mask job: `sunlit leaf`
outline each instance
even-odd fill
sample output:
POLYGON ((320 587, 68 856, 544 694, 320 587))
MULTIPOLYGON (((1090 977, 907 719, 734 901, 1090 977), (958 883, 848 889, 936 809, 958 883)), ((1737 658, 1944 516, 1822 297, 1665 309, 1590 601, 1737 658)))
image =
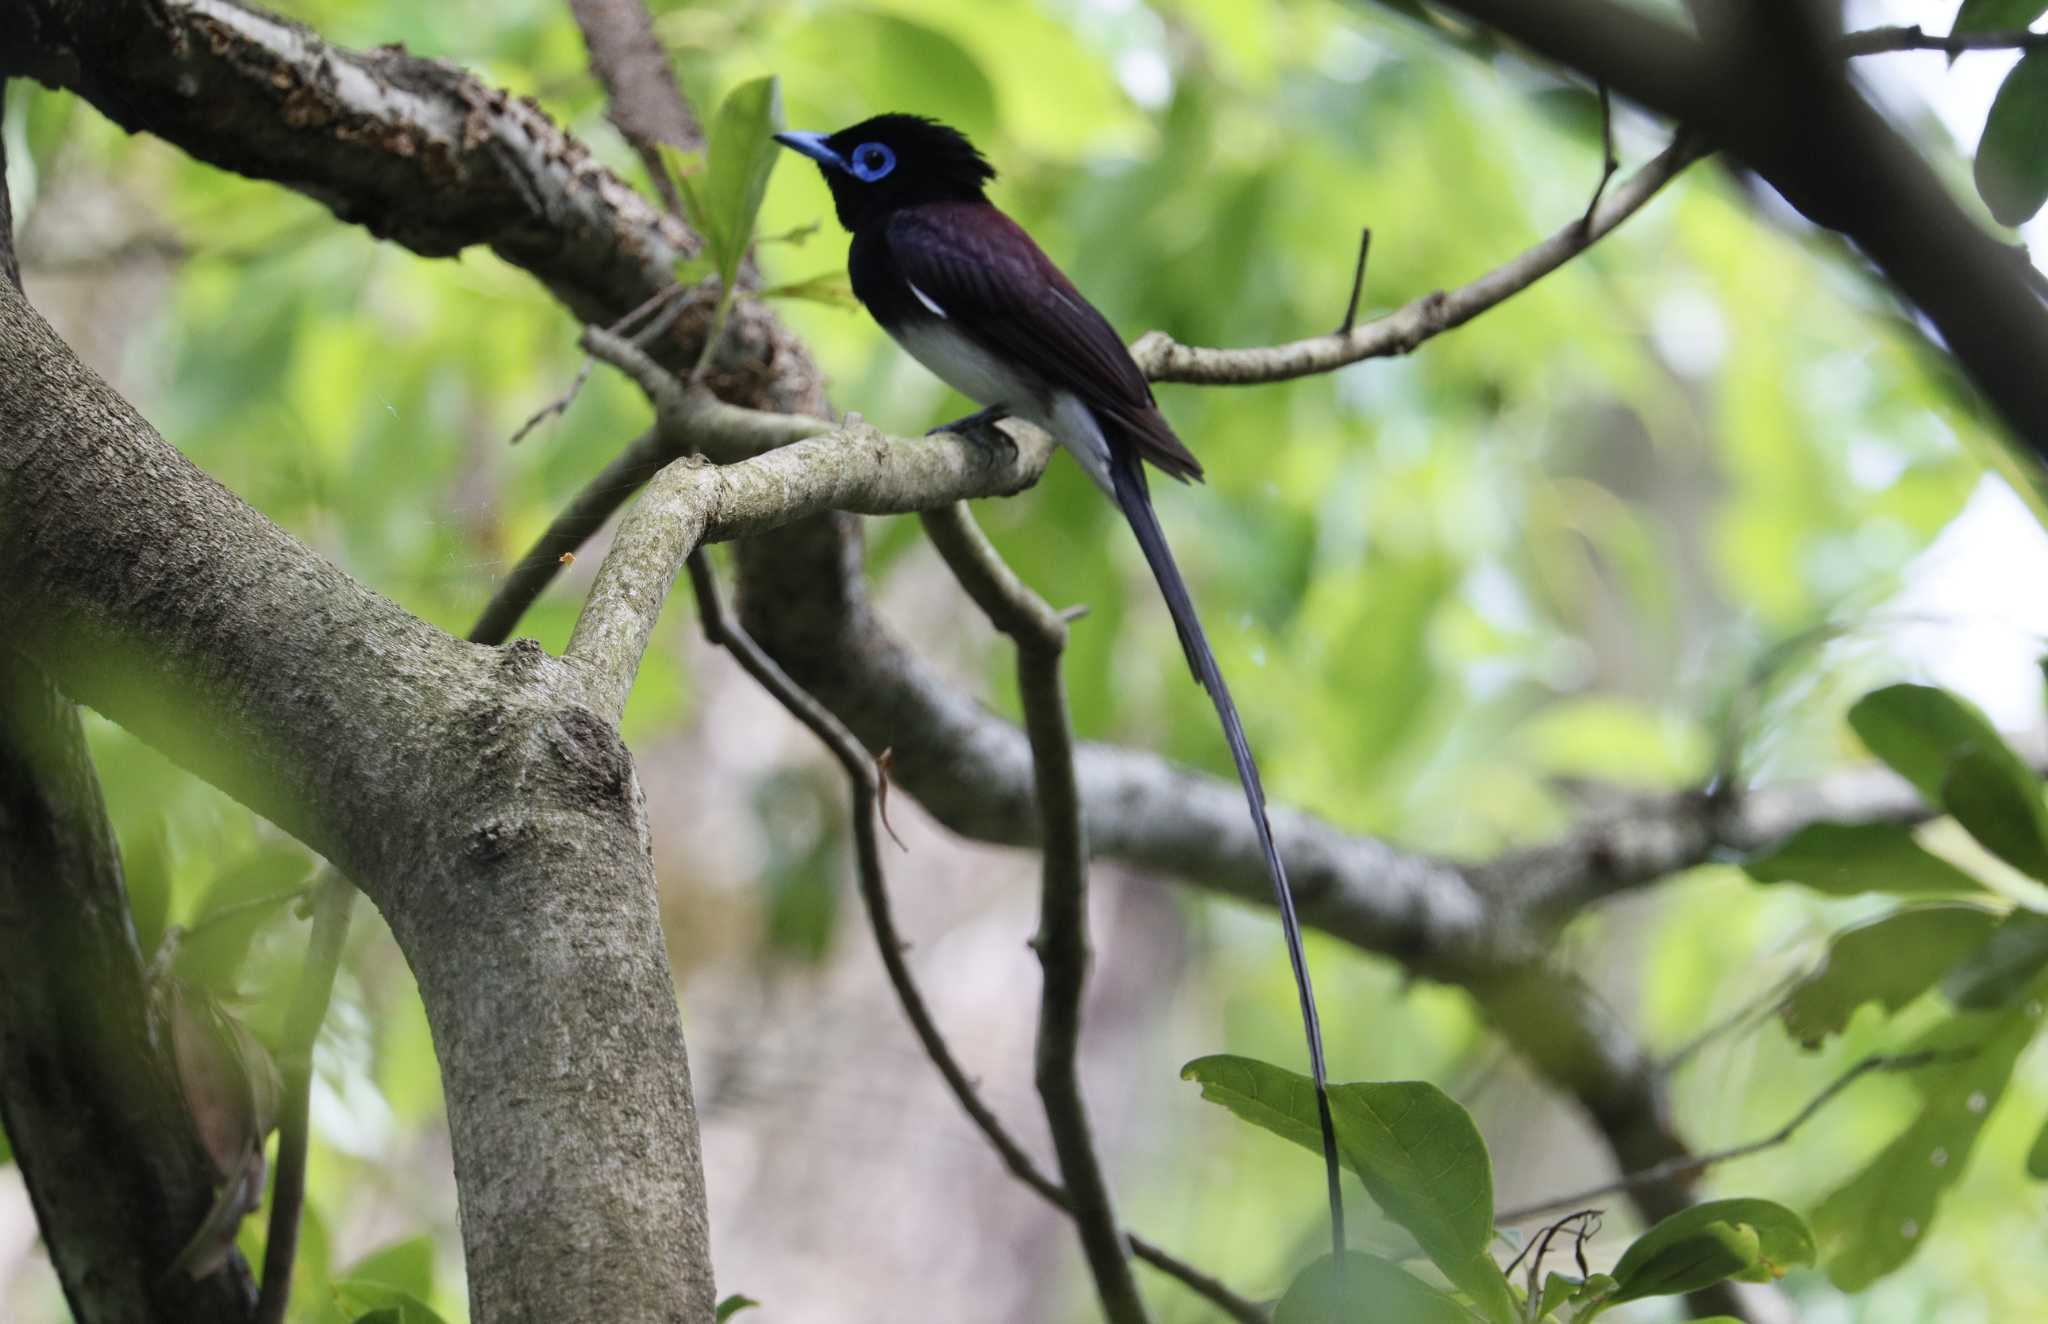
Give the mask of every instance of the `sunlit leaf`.
POLYGON ((173 966, 179 976, 220 996, 233 996, 257 932, 280 919, 311 876, 315 861, 304 848, 294 843, 269 842, 232 861, 214 881, 180 941, 173 966))
POLYGON ((800 280, 780 284, 761 290, 761 297, 799 299, 841 308, 856 308, 860 306, 848 280, 842 272, 834 271, 816 275, 800 280))
POLYGON ((691 183, 707 241, 725 285, 730 288, 749 243, 769 177, 783 149, 771 137, 783 127, 779 80, 771 75, 743 83, 728 94, 715 115, 708 136, 708 163, 703 175, 691 183))
POLYGON ((1776 847, 1742 862, 1746 873, 1763 883, 1794 882, 1834 895, 1881 892, 1907 896, 1982 892, 1982 885, 1970 875, 1920 846, 1908 826, 1890 823, 1843 824, 1819 823, 1807 826, 1776 847))
POLYGON ((421 1236, 397 1242, 373 1252, 358 1260, 342 1272, 341 1277, 360 1286, 374 1285, 423 1299, 432 1296, 434 1289, 434 1243, 431 1237, 421 1236))
POLYGON ((1340 1261, 1330 1254, 1315 1260, 1295 1278, 1274 1309, 1273 1324, 1355 1324, 1362 1318, 1378 1318, 1408 1324, 1472 1324, 1479 1318, 1452 1297, 1427 1284, 1393 1262, 1362 1251, 1349 1251, 1340 1261))
POLYGON ((714 1320, 720 1324, 745 1310, 758 1307, 759 1302, 742 1294, 733 1294, 719 1301, 715 1307, 714 1320))
POLYGON ((444 1320, 425 1302, 410 1294, 378 1283, 348 1278, 333 1281, 331 1288, 335 1301, 344 1312, 350 1313, 359 1321, 373 1317, 381 1324, 445 1324, 444 1320))
POLYGON ((1792 990, 1780 1012, 1788 1032, 1806 1048, 1817 1047, 1827 1035, 1842 1031, 1857 1008, 1867 1002, 1877 1002, 1888 1012, 1896 1011, 1934 986, 1958 962, 1984 945, 2000 921, 1996 912, 1970 905, 1920 905, 1906 907, 1834 935, 1821 966, 1792 990))

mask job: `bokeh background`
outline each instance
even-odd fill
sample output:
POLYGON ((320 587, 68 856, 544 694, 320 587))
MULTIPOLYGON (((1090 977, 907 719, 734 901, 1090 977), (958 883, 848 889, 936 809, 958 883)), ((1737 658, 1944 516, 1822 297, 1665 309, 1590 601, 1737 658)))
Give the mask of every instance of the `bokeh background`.
MULTIPOLYGON (((1909 314, 1836 243, 1718 164, 1703 164, 1582 260, 1414 356, 1263 389, 1161 388, 1163 406, 1209 468, 1208 486, 1158 495, 1276 798, 1415 849, 1477 858, 1555 834, 1613 793, 1695 785, 1725 753, 1746 781, 1800 780, 1862 757, 1840 723, 1845 704, 1883 681, 1929 677, 1972 696, 2015 733, 2040 727, 2048 549, 2028 505, 1998 476, 1994 427, 1909 314)), ((1374 230, 1366 312, 1480 275, 1580 213, 1600 170, 1592 93, 1501 55, 1472 55, 1383 6, 1311 0, 653 1, 686 91, 704 108, 744 78, 779 73, 791 125, 829 130, 887 108, 935 114, 971 134, 1003 171, 993 191, 1129 336, 1157 326, 1192 344, 1255 344, 1325 331, 1341 318, 1360 226, 1374 230)), ((231 489, 404 607, 459 633, 556 509, 646 421, 638 394, 601 370, 566 415, 512 448, 518 424, 575 378, 577 329, 530 279, 483 252, 427 262, 336 222, 317 204, 127 136, 72 97, 14 85, 4 125, 27 287, 38 308, 175 444, 231 489)), ((760 1319, 1051 1321, 1091 1316, 1070 1230, 1004 1174, 943 1091, 883 984, 850 885, 843 783, 804 734, 713 649, 678 598, 643 669, 625 725, 650 802, 675 970, 702 1111, 720 1286, 761 1300, 760 1319)), ((1322 1236, 1316 1160, 1201 1103, 1177 1067, 1209 1051, 1295 1061, 1299 1030, 1274 916, 1100 866, 1084 1078, 1128 1221, 1251 1294, 1276 1294, 1322 1236)), ((378 1253, 452 1321, 465 1317, 454 1192, 431 1043, 403 960, 365 906, 319 1052, 307 1259, 321 1276, 378 1253)), ((1087 603, 1067 665, 1077 729, 1228 774, 1226 756, 1129 535, 1076 468, 1062 459, 1034 491, 977 512, 1013 566, 1055 604, 1087 603)), ((1828 934, 1876 905, 1759 886, 1717 865, 1611 903, 1564 934, 1567 953, 1653 1048, 1670 1052, 1812 959, 1828 934)), ((1464 998, 1329 941, 1311 947, 1338 1077, 1432 1079, 1472 1108, 1493 1148, 1503 1206, 1590 1183, 1609 1171, 1589 1128, 1478 1026, 1464 998)), ((1030 1080, 1036 859, 956 841, 896 796, 890 882, 942 1024, 998 1109, 1043 1151, 1030 1080)), ((1805 1271, 1783 1285, 1813 1322, 2048 1319, 2043 1196, 2020 1162, 2048 1104, 2048 1058, 2035 1051, 1917 1258, 1855 1299, 1805 1271)), ((143 935, 303 882, 310 862, 274 829, 101 721, 92 732, 143 935)), ((559 0, 276 0, 273 7, 352 47, 398 41, 534 97, 630 179, 645 179, 609 124, 573 21, 559 0)), ((1774 1023, 1718 1041, 1671 1077, 1676 1118, 1701 1149, 1766 1134, 1852 1061, 1907 1037, 1868 1013, 1819 1055, 1800 1052, 1774 1023)), ((906 519, 871 523, 868 561, 886 614, 956 678, 1014 712, 1008 659, 906 519)), ((1912 1105, 1903 1082, 1866 1080, 1785 1148, 1713 1170, 1703 1188, 1810 1207, 1896 1132, 1912 1105)), ((814 346, 837 406, 906 433, 966 411, 849 306, 790 299, 778 309, 814 346)), ((2007 55, 1868 60, 1859 71, 1968 199, 1968 154, 2007 55)), ((792 157, 771 181, 759 259, 771 283, 840 275, 845 245, 816 172, 792 157)), ((275 909, 213 932, 252 1025, 276 1023, 304 930, 275 909)), ((15 1170, 0 1167, 0 1319, 65 1318, 15 1170)), ((597 557, 587 552, 521 628, 559 650, 597 557)), ((1947 22, 1953 2, 1852 5, 1863 20, 1947 22)), ((1615 130, 1630 166, 1662 147, 1660 129, 1621 110, 1615 130)), ((1192 1297, 1153 1285, 1159 1319, 1203 1318, 1192 1297)), ((297 1319, 342 1319, 334 1297, 303 1291, 297 1319)), ((1618 1202, 1594 1259, 1626 1244, 1618 1202)))

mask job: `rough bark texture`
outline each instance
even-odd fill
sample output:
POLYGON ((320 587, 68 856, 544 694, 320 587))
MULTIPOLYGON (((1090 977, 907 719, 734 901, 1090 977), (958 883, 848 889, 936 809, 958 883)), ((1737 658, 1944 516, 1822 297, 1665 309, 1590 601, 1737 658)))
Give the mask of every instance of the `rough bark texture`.
POLYGON ((143 965, 133 932, 117 854, 75 710, 25 658, 0 648, 0 1113, 73 1316, 90 1324, 239 1324, 253 1316, 255 1290, 239 1255, 200 1282, 166 1272, 213 1202, 212 1174, 149 1025, 143 965))
POLYGON ((527 641, 492 650, 449 638, 361 587, 195 469, 69 353, 11 286, 0 286, 0 618, 18 624, 22 650, 89 702, 304 839, 350 875, 383 911, 419 979, 445 1081, 475 1317, 492 1320, 704 1320, 714 1300, 697 1133, 685 1052, 660 928, 640 789, 617 733, 590 712, 579 674, 527 641))

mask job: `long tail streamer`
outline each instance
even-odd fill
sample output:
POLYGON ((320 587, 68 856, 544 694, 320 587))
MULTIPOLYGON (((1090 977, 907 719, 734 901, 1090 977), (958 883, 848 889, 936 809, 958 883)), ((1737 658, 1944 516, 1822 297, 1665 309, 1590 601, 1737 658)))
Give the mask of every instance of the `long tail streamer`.
POLYGON ((1195 678, 1210 695, 1222 725, 1247 800, 1272 883, 1299 998, 1317 1104, 1328 1187, 1333 1253, 1342 1256, 1345 1240, 1336 1137, 1328 1097, 1324 1052, 1319 1019, 1291 889, 1273 839, 1260 777, 1238 713, 1207 640, 1188 589, 1173 558, 1153 506, 1145 475, 1134 447, 1114 447, 1110 465, 1114 495, 1133 530, 1164 597, 1195 678))

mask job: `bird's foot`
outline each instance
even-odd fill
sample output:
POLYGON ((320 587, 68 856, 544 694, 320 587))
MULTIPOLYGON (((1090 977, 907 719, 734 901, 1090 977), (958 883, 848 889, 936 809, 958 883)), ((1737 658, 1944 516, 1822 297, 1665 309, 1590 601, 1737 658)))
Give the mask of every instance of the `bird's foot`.
POLYGON ((1009 416, 1007 407, 999 404, 989 406, 974 413, 930 429, 926 435, 934 435, 944 432, 950 432, 972 439, 985 439, 991 435, 1007 444, 1009 439, 994 428, 994 424, 1009 416))

